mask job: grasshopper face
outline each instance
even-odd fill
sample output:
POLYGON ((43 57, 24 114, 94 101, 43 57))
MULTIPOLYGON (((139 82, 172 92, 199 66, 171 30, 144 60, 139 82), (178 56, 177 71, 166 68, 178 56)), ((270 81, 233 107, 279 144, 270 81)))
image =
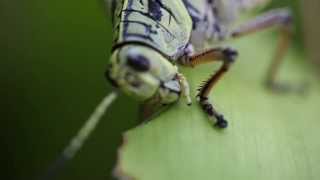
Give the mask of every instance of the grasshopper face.
MULTIPOLYGON (((153 49, 147 47, 134 45, 129 45, 122 47, 114 52, 111 58, 111 63, 107 71, 106 77, 113 85, 128 95, 142 101, 155 97, 161 93, 162 84, 173 79, 177 73, 177 69, 165 58, 153 49)), ((163 96, 162 96, 162 98, 168 98, 163 96)))

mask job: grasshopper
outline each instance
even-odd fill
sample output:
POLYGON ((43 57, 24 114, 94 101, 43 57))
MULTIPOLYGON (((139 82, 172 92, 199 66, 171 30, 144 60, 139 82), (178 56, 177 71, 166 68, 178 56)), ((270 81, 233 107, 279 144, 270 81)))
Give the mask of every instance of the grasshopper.
MULTIPOLYGON (((114 42, 110 65, 106 73, 107 79, 116 87, 125 93, 145 103, 147 107, 154 107, 158 104, 169 104, 178 100, 180 96, 184 97, 188 105, 191 105, 190 90, 187 80, 178 70, 178 65, 193 68, 201 64, 217 62, 222 62, 221 68, 200 86, 197 96, 200 105, 203 110, 218 128, 226 128, 228 124, 223 115, 217 111, 208 98, 211 91, 221 77, 227 72, 238 56, 237 50, 229 47, 214 47, 220 42, 241 37, 273 26, 278 26, 282 34, 280 43, 267 75, 266 85, 274 89, 279 87, 274 79, 281 61, 288 46, 291 32, 292 18, 288 9, 277 9, 266 13, 238 27, 233 27, 239 18, 240 13, 266 3, 266 0, 149 0, 112 0, 112 5, 114 33, 114 42)), ((146 108, 147 110, 143 112, 147 117, 151 108, 146 108)))
MULTIPOLYGON (((154 112, 159 106, 174 103, 181 97, 185 99, 187 104, 191 106, 190 88, 187 80, 183 74, 179 72, 178 65, 193 68, 201 64, 206 64, 216 62, 221 62, 222 66, 201 85, 197 94, 199 105, 216 127, 223 129, 229 124, 222 114, 218 112, 208 98, 210 93, 216 84, 236 61, 239 52, 232 48, 218 46, 221 42, 242 37, 271 27, 277 27, 281 34, 278 46, 267 74, 265 82, 266 86, 274 90, 286 89, 275 78, 290 42, 292 31, 292 17, 290 12, 287 8, 271 10, 237 27, 236 23, 241 13, 262 5, 267 4, 268 0, 110 0, 106 2, 111 8, 114 38, 112 53, 105 76, 114 87, 144 103, 145 107, 142 113, 145 118, 154 112)), ((114 92, 104 99, 63 152, 61 156, 53 165, 43 179, 51 179, 64 164, 74 156, 94 129, 107 108, 118 95, 114 92)))

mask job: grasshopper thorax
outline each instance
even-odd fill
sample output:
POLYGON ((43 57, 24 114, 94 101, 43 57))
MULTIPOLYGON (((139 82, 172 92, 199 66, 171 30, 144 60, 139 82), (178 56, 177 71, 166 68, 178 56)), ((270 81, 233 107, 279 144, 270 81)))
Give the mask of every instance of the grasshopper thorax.
POLYGON ((113 85, 128 95, 142 101, 154 98, 158 98, 161 103, 169 103, 175 101, 179 97, 180 87, 177 77, 177 68, 164 56, 155 50, 149 47, 141 45, 124 45, 124 46, 117 48, 113 53, 111 57, 110 64, 107 71, 106 76, 113 85))

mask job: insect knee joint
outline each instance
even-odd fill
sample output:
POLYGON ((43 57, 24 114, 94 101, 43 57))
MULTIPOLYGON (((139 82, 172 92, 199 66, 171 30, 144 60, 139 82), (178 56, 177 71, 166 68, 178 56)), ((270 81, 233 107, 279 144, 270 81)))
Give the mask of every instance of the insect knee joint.
POLYGON ((234 63, 236 59, 238 56, 238 51, 230 48, 227 48, 222 51, 224 58, 225 63, 230 64, 234 63))

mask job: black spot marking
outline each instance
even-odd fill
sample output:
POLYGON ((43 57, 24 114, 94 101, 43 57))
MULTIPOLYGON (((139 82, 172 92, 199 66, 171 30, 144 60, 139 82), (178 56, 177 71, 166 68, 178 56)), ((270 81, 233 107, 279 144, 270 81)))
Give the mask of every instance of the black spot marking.
POLYGON ((213 0, 207 0, 208 3, 211 4, 215 1, 213 0))
MULTIPOLYGON (((179 22, 178 21, 175 15, 170 8, 164 5, 161 1, 162 0, 149 0, 149 6, 150 6, 150 3, 154 3, 158 4, 153 7, 156 8, 152 10, 156 10, 154 11, 158 12, 160 11, 161 16, 159 20, 161 20, 162 14, 161 8, 165 10, 169 15, 169 25, 172 17, 176 20, 175 21, 179 22)), ((150 7, 149 7, 149 10, 151 10, 150 7)))
POLYGON ((136 70, 140 72, 145 72, 149 70, 150 68, 150 64, 149 60, 145 57, 141 55, 132 55, 130 56, 129 54, 128 59, 128 61, 127 62, 129 66, 136 70))
POLYGON ((157 21, 161 21, 161 19, 163 15, 161 9, 161 5, 158 0, 149 0, 148 6, 150 15, 157 21))

